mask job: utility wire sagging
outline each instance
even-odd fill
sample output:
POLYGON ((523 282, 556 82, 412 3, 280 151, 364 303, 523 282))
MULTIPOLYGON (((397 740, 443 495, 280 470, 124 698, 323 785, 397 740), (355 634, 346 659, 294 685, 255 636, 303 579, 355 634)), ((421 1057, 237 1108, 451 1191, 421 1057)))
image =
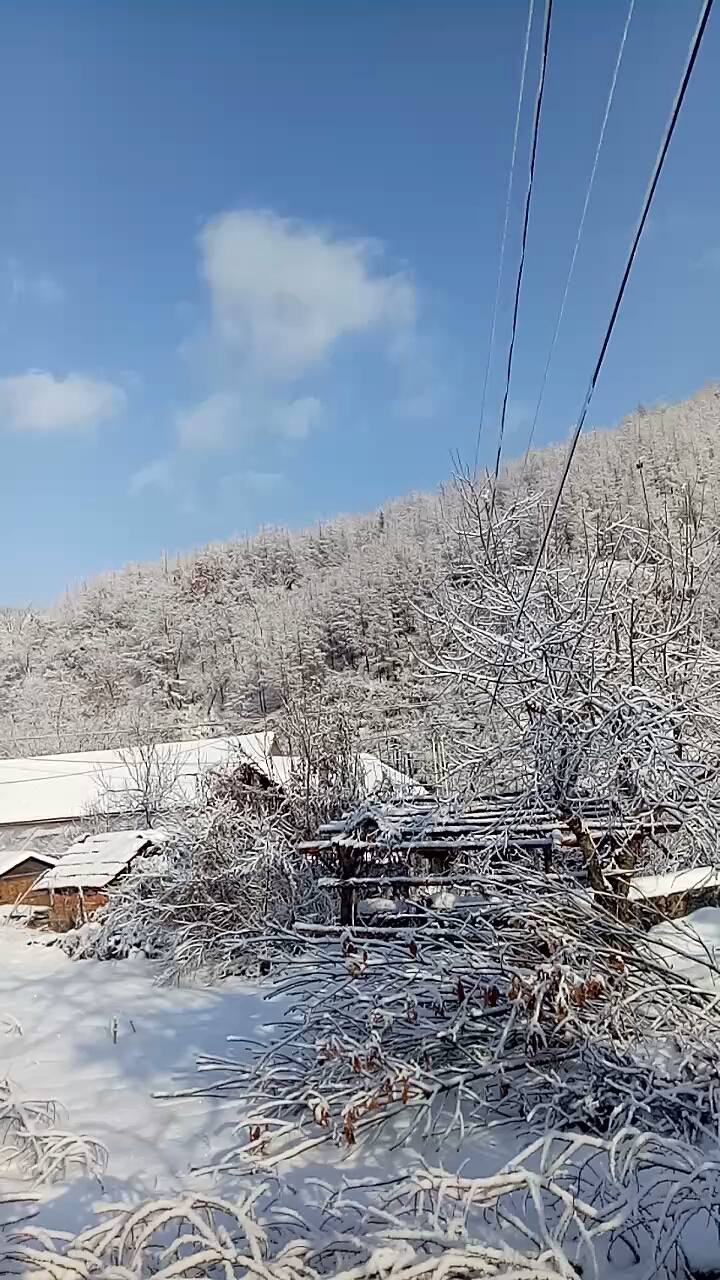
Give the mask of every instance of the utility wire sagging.
POLYGON ((534 181, 540 121, 546 78, 552 9, 552 0, 546 0, 543 28, 540 72, 534 112, 528 178, 525 199, 521 251, 516 280, 510 341, 508 351, 507 367, 503 399, 497 452, 494 472, 495 482, 498 478, 502 452, 516 336, 521 291, 526 253, 531 201, 534 181))
POLYGON ((630 25, 635 7, 635 0, 630 1, 611 81, 609 92, 576 236, 559 309, 543 373, 542 379, 524 458, 524 466, 532 444, 549 372, 565 310, 588 210, 613 101, 630 25))
POLYGON ((534 13, 534 0, 530 0, 526 30, 514 131, 509 171, 502 233, 486 363, 485 367, 478 427, 474 459, 473 472, 477 470, 490 370, 492 361, 506 245, 517 152, 517 147, 524 95, 529 49, 534 13))
POLYGON ((573 434, 538 552, 521 601, 519 618, 523 612, 548 543, 549 536, 559 507, 563 491, 609 345, 642 236, 697 58, 714 0, 704 0, 698 21, 690 45, 684 69, 663 136, 646 192, 638 221, 600 351, 573 434))

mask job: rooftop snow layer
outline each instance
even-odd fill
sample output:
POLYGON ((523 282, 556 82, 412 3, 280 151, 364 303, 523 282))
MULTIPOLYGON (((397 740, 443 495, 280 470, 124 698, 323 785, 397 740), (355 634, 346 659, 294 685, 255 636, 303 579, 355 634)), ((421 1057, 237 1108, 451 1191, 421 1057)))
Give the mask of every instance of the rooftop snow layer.
POLYGON ((706 888, 720 887, 720 871, 711 867, 697 867, 689 870, 669 872, 661 875, 652 875, 635 877, 631 880, 628 898, 632 901, 639 901, 700 890, 706 888))
POLYGON ((181 807, 195 800, 197 779, 203 771, 245 758, 271 775, 268 759, 272 748, 272 734, 259 733, 233 737, 157 744, 152 750, 152 763, 148 765, 147 749, 138 747, 119 750, 83 752, 0 761, 0 825, 80 819, 98 810, 108 813, 119 813, 131 807, 127 800, 141 790, 143 773, 159 779, 165 793, 163 807, 181 807))
POLYGON ((12 850, 0 852, 0 876, 5 875, 19 865, 31 859, 42 863, 49 867, 53 867, 58 858, 33 850, 12 850))
POLYGON ((53 890, 67 888, 104 888, 126 869, 135 856, 163 839, 163 833, 147 831, 126 831, 89 835, 76 843, 36 883, 35 888, 53 890))
MULTIPOLYGON (((358 766, 358 774, 362 781, 365 792, 368 797, 386 786, 406 796, 427 796, 427 790, 408 775, 383 762, 378 756, 368 752, 359 752, 356 758, 358 766)), ((273 755, 269 761, 269 775, 278 786, 286 785, 295 770, 302 771, 302 761, 287 755, 273 755)))
MULTIPOLYGON (((275 736, 271 731, 223 738, 154 744, 151 748, 137 747, 106 751, 83 752, 0 761, 0 826, 76 820, 101 812, 112 816, 136 807, 144 791, 162 792, 162 808, 180 808, 196 800, 198 777, 207 770, 245 761, 252 764, 259 772, 280 786, 286 784, 297 764, 291 757, 273 754, 275 736)), ((406 794, 426 794, 421 786, 371 753, 359 752, 357 758, 363 773, 366 793, 370 795, 385 784, 406 794)))

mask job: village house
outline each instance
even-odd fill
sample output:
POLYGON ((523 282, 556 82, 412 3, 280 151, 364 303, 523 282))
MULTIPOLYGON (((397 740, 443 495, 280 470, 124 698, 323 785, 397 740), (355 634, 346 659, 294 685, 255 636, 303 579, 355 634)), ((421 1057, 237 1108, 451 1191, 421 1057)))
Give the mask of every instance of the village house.
POLYGON ((133 810, 141 810, 151 793, 164 811, 177 811, 192 805, 196 798, 201 777, 210 770, 245 762, 262 773, 272 775, 270 757, 273 747, 273 735, 261 733, 230 737, 136 746, 116 750, 67 753, 56 755, 0 760, 0 852, 42 851, 46 855, 63 853, 91 819, 101 818, 107 827, 133 810))
MULTIPOLYGON (((113 750, 68 753, 0 761, 0 852, 36 852, 60 855, 86 829, 90 820, 102 822, 106 829, 155 825, 153 813, 180 812, 196 803, 201 778, 212 770, 243 765, 258 779, 281 788, 287 784, 298 762, 281 751, 276 735, 270 731, 219 738, 151 744, 113 750)), ((396 790, 423 792, 413 781, 369 752, 358 752, 357 761, 367 796, 386 785, 396 790)))
POLYGON ((163 844, 166 838, 162 831, 124 831, 87 835, 78 841, 52 866, 48 868, 34 886, 35 894, 46 894, 49 908, 49 923, 53 928, 64 930, 85 922, 98 908, 107 902, 109 890, 119 882, 139 855, 153 852, 163 844))
MULTIPOLYGON (((127 871, 135 857, 161 842, 154 820, 192 808, 198 797, 202 777, 215 769, 242 767, 256 782, 283 790, 297 767, 297 761, 282 752, 272 731, 221 738, 143 745, 110 751, 82 752, 0 761, 0 902, 16 902, 21 895, 28 906, 49 908, 49 922, 55 928, 68 928, 92 915, 127 871)), ((422 788, 369 752, 359 752, 356 759, 366 796, 386 786, 396 790, 422 792, 422 788)))
POLYGON ((0 852, 0 906, 21 904, 33 907, 49 907, 49 894, 47 890, 38 890, 36 886, 39 879, 47 870, 55 865, 55 860, 52 856, 35 851, 20 851, 0 852))

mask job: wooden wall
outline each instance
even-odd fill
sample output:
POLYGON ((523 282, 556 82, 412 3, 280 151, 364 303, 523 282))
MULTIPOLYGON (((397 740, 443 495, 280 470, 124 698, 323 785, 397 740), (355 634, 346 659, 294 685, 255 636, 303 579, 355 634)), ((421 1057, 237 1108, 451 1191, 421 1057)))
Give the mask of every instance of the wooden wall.
POLYGON ((97 889, 88 889, 81 895, 78 889, 68 889, 54 890, 51 898, 49 923, 51 927, 59 931, 64 931, 75 927, 91 917, 98 908, 108 902, 107 894, 97 889))
POLYGON ((22 898, 24 905, 41 906, 49 906, 49 892, 45 890, 41 891, 29 892, 33 884, 48 868, 46 864, 31 857, 30 856, 0 878, 0 905, 13 904, 22 898))

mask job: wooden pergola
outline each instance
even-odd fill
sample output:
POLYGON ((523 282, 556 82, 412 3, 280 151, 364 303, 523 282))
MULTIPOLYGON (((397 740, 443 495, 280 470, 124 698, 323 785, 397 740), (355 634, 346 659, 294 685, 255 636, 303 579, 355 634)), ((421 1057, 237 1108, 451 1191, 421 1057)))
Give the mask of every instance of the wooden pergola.
MULTIPOLYGON (((662 813, 647 811, 621 815, 603 798, 579 798, 561 810, 528 805, 527 795, 508 793, 480 798, 465 806, 418 797, 366 808, 321 826, 315 838, 303 841, 298 848, 304 855, 321 859, 330 872, 322 884, 339 892, 339 924, 344 927, 356 924, 357 899, 385 889, 402 898, 410 898, 411 892, 482 884, 482 875, 450 872, 451 865, 464 854, 487 853, 492 860, 503 861, 519 856, 534 858, 547 874, 567 858, 568 852, 589 838, 598 853, 639 846, 646 837, 663 837, 680 830, 681 818, 668 810, 662 813), (584 837, 577 839, 580 826, 584 837)), ((576 871, 581 874, 585 868, 581 860, 576 871)))

